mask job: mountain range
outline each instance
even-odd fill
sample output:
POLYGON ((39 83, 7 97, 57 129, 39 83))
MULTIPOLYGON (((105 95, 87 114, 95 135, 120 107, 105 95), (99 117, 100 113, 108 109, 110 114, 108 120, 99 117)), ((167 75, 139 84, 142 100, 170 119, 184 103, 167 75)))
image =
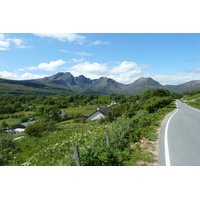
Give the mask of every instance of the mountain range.
POLYGON ((110 78, 102 77, 98 79, 92 79, 88 78, 83 75, 77 76, 79 77, 75 77, 69 72, 60 72, 48 77, 38 79, 26 80, 18 80, 0 79, 0 94, 44 94, 48 95, 53 94, 61 94, 78 93, 91 94, 106 95, 114 93, 115 94, 123 94, 127 96, 130 95, 140 95, 144 90, 151 89, 166 89, 172 92, 179 93, 185 91, 200 90, 200 80, 195 80, 178 85, 162 85, 158 82, 149 77, 142 77, 130 84, 123 84, 116 81, 110 78))

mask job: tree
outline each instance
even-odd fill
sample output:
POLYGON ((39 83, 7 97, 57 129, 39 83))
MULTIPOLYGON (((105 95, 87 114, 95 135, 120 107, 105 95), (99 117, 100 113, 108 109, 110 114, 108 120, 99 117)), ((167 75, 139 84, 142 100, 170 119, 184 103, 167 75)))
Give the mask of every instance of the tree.
POLYGON ((8 125, 5 121, 2 121, 1 126, 1 128, 5 128, 9 126, 8 125))
POLYGON ((58 108, 57 106, 40 106, 37 111, 39 115, 40 114, 42 116, 45 121, 53 120, 57 122, 59 122, 61 119, 61 115, 60 117, 61 112, 58 108))
POLYGON ((27 127, 25 130, 26 133, 30 136, 41 137, 41 133, 46 130, 47 123, 43 121, 39 121, 35 123, 28 126, 27 127))
POLYGON ((145 109, 150 113, 152 113, 156 111, 157 109, 162 108, 168 105, 172 102, 173 102, 173 98, 171 97, 153 97, 149 100, 151 101, 147 104, 146 103, 145 109))
POLYGON ((145 90, 141 96, 141 100, 145 100, 153 97, 167 97, 171 96, 171 94, 169 90, 159 89, 155 89, 153 90, 145 90))

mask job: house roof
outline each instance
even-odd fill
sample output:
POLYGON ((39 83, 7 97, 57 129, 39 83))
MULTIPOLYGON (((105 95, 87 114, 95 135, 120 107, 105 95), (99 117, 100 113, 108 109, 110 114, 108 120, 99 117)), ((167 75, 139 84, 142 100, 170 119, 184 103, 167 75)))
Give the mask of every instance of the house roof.
POLYGON ((13 127, 15 128, 26 128, 28 125, 33 124, 39 120, 34 120, 36 121, 30 121, 18 124, 13 127))
POLYGON ((66 114, 67 113, 63 110, 62 109, 60 116, 65 116, 66 114))
POLYGON ((102 108, 98 110, 98 111, 104 115, 105 116, 106 116, 108 112, 111 108, 112 107, 104 107, 106 108, 102 108))
POLYGON ((39 120, 34 120, 36 121, 32 121, 21 123, 22 126, 26 127, 31 124, 33 124, 37 121, 39 120))
POLYGON ((91 120, 91 118, 93 118, 97 113, 101 113, 102 115, 107 116, 109 110, 111 110, 111 107, 104 107, 106 108, 102 108, 97 110, 88 117, 87 120, 91 120))

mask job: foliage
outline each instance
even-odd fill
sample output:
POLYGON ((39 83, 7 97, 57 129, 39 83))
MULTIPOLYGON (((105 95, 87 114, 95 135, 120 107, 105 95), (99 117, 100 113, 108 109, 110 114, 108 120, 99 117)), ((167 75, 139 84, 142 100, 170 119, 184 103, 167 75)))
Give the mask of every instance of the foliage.
POLYGON ((114 130, 116 131, 110 133, 109 135, 110 147, 106 146, 105 137, 100 137, 100 143, 97 144, 95 148, 90 148, 90 145, 86 150, 82 152, 80 156, 81 158, 81 165, 90 166, 116 166, 123 165, 123 161, 127 159, 128 159, 129 155, 130 155, 129 140, 127 129, 123 129, 124 133, 118 129, 114 130))
POLYGON ((57 122, 59 122, 61 119, 61 115, 60 117, 61 112, 58 108, 57 106, 39 106, 37 110, 38 114, 43 117, 44 120, 46 121, 53 120, 57 122))
POLYGON ((43 132, 46 131, 52 131, 56 130, 57 126, 56 123, 57 122, 51 119, 48 121, 42 120, 38 121, 35 123, 28 126, 25 130, 25 131, 29 136, 40 137, 41 137, 43 132))
POLYGON ((154 97, 167 97, 171 96, 171 94, 169 90, 157 89, 153 89, 155 90, 145 90, 141 96, 142 97, 139 99, 144 100, 154 97))
POLYGON ((22 117, 21 119, 21 123, 27 122, 29 119, 29 117, 22 117))
POLYGON ((128 103, 123 103, 125 104, 121 104, 113 106, 112 105, 112 109, 108 112, 108 118, 107 116, 108 121, 112 121, 123 115, 126 117, 130 118, 131 117, 135 115, 135 110, 136 112, 138 108, 136 107, 138 107, 136 103, 132 105, 128 103))
POLYGON ((7 135, 2 138, 0 138, 0 165, 5 165, 11 162, 9 161, 12 160, 13 154, 17 153, 18 151, 19 153, 19 148, 16 147, 16 145, 11 136, 7 135))
POLYGON ((30 136, 41 137, 41 133, 46 130, 47 122, 41 121, 39 121, 35 123, 28 126, 25 130, 26 133, 30 136))
POLYGON ((133 149, 130 148, 131 144, 137 143, 144 137, 148 139, 153 141, 157 139, 157 135, 154 129, 155 126, 157 126, 157 122, 165 113, 169 111, 167 108, 163 108, 154 113, 149 113, 148 111, 140 110, 135 116, 119 126, 113 130, 109 134, 110 145, 108 148, 106 145, 106 141, 105 136, 100 136, 96 143, 92 144, 92 147, 87 145, 87 148, 80 151, 81 165, 92 166, 110 166, 133 165, 139 165, 136 163, 140 160, 143 160, 145 164, 145 162, 155 162, 155 156, 150 152, 143 152, 139 146, 139 144, 133 149))
POLYGON ((149 99, 149 101, 145 107, 146 110, 150 113, 152 113, 156 111, 157 109, 162 108, 168 105, 172 102, 173 102, 173 98, 171 97, 153 97, 149 99))
POLYGON ((5 128, 9 126, 8 125, 5 121, 2 121, 1 126, 1 128, 5 128))

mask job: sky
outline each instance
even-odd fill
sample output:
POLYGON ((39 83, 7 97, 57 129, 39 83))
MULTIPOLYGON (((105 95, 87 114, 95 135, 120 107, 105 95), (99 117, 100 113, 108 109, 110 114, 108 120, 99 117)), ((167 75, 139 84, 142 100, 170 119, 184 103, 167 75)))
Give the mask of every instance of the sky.
POLYGON ((106 77, 111 78, 121 83, 128 84, 141 77, 150 77, 162 84, 179 84, 194 80, 200 80, 200 34, 196 33, 32 33, 0 33, 0 78, 23 80, 39 78, 50 76, 58 72, 69 72, 76 76, 83 75, 89 78, 94 79, 102 77, 106 77))

